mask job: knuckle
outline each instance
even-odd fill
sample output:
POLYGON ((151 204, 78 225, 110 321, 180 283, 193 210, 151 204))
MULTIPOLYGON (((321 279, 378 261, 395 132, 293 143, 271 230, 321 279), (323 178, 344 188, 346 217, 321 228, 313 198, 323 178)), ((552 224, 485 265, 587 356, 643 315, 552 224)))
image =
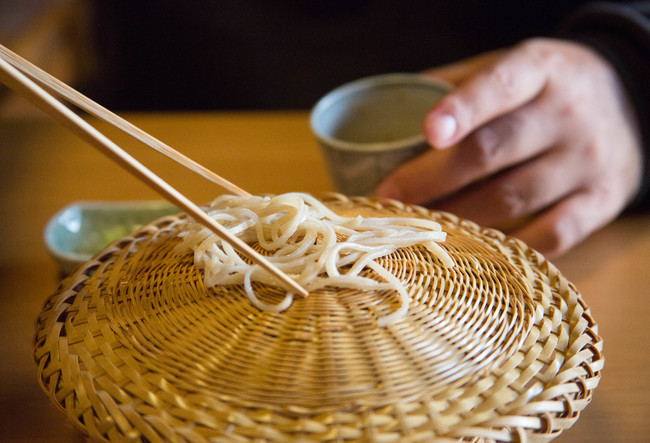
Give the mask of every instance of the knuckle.
POLYGON ((580 106, 578 102, 572 101, 568 101, 563 103, 559 110, 559 114, 562 118, 567 119, 573 120, 576 116, 580 114, 579 110, 580 106))
POLYGON ((540 37, 534 37, 523 41, 517 45, 517 48, 527 55, 531 60, 539 65, 545 65, 554 64, 560 61, 563 57, 563 51, 557 51, 557 41, 550 41, 549 39, 540 37))
POLYGON ((608 221, 615 218, 620 211, 624 208, 628 197, 627 187, 623 181, 613 180, 607 178, 597 182, 592 183, 587 189, 591 194, 594 201, 594 206, 598 207, 599 219, 608 221))
POLYGON ((466 149, 463 151, 464 155, 464 162, 471 165, 476 169, 483 171, 491 170, 491 166, 495 164, 500 142, 500 138, 498 132, 493 128, 489 126, 485 126, 478 129, 468 136, 466 144, 466 149))
POLYGON ((506 99, 510 99, 514 97, 518 94, 519 86, 519 80, 510 67, 503 64, 497 64, 490 69, 487 74, 500 96, 506 99))
POLYGON ((509 183, 504 183, 500 184, 497 184, 493 195, 495 195, 497 208, 500 214, 504 217, 510 219, 518 217, 527 214, 530 204, 528 196, 524 189, 518 186, 515 186, 509 183))
POLYGON ((602 143, 597 139, 593 139, 585 143, 582 150, 582 155, 586 164, 591 165, 603 165, 608 161, 607 150, 603 143, 602 143))
POLYGON ((570 92, 568 96, 565 96, 559 105, 559 115, 568 121, 577 122, 581 122, 584 120, 584 116, 588 116, 590 110, 588 105, 589 101, 587 100, 580 99, 580 92, 575 90, 570 92))

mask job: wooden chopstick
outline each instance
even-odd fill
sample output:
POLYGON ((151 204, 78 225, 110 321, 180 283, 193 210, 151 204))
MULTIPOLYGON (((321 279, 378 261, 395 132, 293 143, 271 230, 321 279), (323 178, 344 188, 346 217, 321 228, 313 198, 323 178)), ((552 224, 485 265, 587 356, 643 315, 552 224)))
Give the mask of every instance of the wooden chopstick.
POLYGON ((239 238, 235 236, 214 220, 204 211, 185 196, 130 155, 99 131, 30 79, 27 74, 22 72, 6 61, 3 52, 0 56, 0 79, 4 84, 29 100, 43 110, 78 136, 96 148, 172 202, 210 229, 230 245, 269 272, 281 281, 288 290, 296 292, 304 297, 308 296, 308 292, 292 279, 276 267, 239 238))
POLYGON ((107 109, 92 100, 53 76, 27 61, 4 46, 0 45, 0 56, 14 67, 51 94, 57 95, 97 118, 110 124, 135 138, 147 146, 156 150, 196 173, 229 191, 237 195, 250 195, 248 192, 191 159, 107 109))

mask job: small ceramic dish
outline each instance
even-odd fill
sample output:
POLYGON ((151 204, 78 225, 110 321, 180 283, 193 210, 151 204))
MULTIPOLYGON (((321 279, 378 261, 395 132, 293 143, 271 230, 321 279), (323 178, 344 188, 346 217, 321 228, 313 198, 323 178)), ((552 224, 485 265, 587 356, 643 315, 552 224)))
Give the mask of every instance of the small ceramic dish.
POLYGON ((59 266, 61 273, 67 274, 74 270, 78 265, 87 261, 109 243, 119 238, 127 236, 140 227, 152 221, 165 216, 179 213, 180 209, 165 201, 152 200, 154 201, 82 201, 73 203, 65 207, 51 218, 45 228, 44 237, 47 248, 59 266))

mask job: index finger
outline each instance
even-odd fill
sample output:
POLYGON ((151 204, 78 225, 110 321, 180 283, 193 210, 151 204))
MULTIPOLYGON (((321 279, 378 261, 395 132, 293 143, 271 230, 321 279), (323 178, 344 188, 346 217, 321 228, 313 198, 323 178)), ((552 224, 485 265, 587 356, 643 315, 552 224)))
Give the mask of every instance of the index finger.
POLYGON ((497 50, 489 52, 483 53, 473 57, 445 65, 435 67, 422 71, 423 74, 437 79, 441 79, 453 85, 458 85, 479 71, 494 64, 497 59, 503 54, 504 50, 497 50))
POLYGON ((455 89, 439 101, 425 119, 425 133, 430 144, 438 148, 448 148, 477 128, 496 117, 509 112, 534 99, 546 87, 548 68, 544 65, 542 56, 534 45, 523 43, 507 53, 493 64, 479 71, 462 83, 455 89))

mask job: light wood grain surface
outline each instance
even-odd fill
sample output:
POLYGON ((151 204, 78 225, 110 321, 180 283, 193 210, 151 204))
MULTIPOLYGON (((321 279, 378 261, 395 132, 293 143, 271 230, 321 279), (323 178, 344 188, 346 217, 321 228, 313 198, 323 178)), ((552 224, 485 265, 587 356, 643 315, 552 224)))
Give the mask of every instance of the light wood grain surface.
MULTIPOLYGON (((53 407, 39 386, 31 353, 34 321, 46 297, 55 289, 58 281, 56 264, 49 256, 43 241, 43 229, 49 218, 66 205, 79 200, 133 200, 158 199, 157 195, 92 148, 47 119, 0 120, 0 218, 2 222, 0 233, 0 441, 49 442, 84 442, 84 437, 66 423, 64 415, 53 407)), ((650 341, 647 336, 650 313, 648 276, 650 272, 650 215, 621 218, 554 262, 581 291, 599 325, 603 337, 606 362, 602 380, 593 400, 575 426, 556 441, 565 442, 640 442, 650 440, 650 341)), ((318 147, 309 130, 307 114, 303 112, 262 113, 168 114, 128 115, 130 121, 254 194, 294 191, 317 192, 332 190, 318 147)), ((197 202, 209 201, 221 192, 219 188, 179 167, 167 159, 117 135, 114 139, 197 202)))

